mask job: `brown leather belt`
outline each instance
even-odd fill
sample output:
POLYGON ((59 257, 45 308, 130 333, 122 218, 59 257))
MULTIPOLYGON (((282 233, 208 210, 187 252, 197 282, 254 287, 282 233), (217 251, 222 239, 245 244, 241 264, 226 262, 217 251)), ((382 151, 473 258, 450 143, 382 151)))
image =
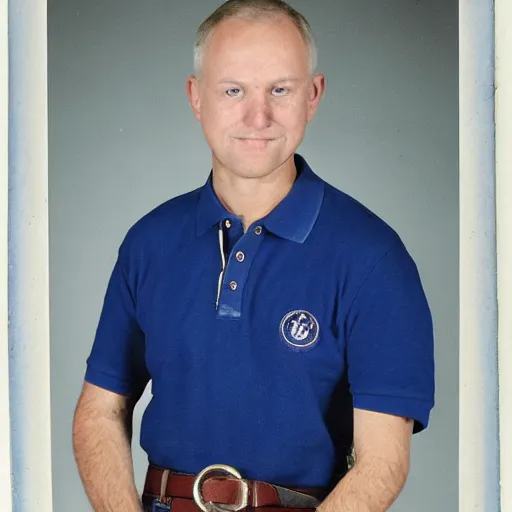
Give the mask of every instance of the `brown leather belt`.
MULTIPOLYGON (((247 508, 265 507, 265 512, 305 512, 315 510, 316 506, 327 494, 327 488, 311 487, 284 487, 260 481, 240 479, 225 475, 221 477, 211 475, 203 481, 201 487, 201 496, 204 502, 232 505, 240 503, 241 482, 245 483, 248 489, 247 500, 247 508)), ((147 472, 143 496, 143 502, 146 506, 151 504, 157 498, 170 505, 172 512, 198 512, 199 508, 196 504, 193 491, 196 475, 183 474, 150 465, 147 472)))

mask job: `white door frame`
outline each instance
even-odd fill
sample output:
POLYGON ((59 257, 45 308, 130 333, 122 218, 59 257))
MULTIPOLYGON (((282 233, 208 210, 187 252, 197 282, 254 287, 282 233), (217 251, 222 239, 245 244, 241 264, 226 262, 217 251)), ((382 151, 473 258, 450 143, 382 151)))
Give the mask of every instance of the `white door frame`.
POLYGON ((512 188, 512 60, 510 52, 511 44, 512 6, 510 0, 459 0, 459 138, 460 172, 460 298, 459 481, 459 511, 464 512, 512 512, 512 261, 512 208, 510 200, 512 188))
MULTIPOLYGON (((506 0, 459 0, 460 214, 460 341, 459 510, 463 512, 512 512, 512 202, 512 59, 508 51, 512 46, 512 2, 506 0)), ((3 511, 52 511, 49 307, 48 230, 47 57, 47 3, 43 0, 2 0, 0 11, 0 66, 3 78, 10 73, 8 90, 7 80, 0 80, 0 266, 0 455, 5 462, 0 467, 0 493, 3 511)))
POLYGON ((498 390, 496 266, 494 113, 494 23, 493 0, 459 0, 459 235, 460 239, 459 270, 460 281, 459 362, 459 511, 464 512, 499 512, 499 493, 498 390))
POLYGON ((11 466, 10 461, 11 453, 10 430, 9 385, 8 344, 8 102, 8 11, 7 0, 3 0, 0 4, 0 74, 1 78, 0 83, 0 219, 0 349, 0 457, 3 462, 0 466, 0 493, 6 512, 10 512, 12 508, 11 485, 11 466))
MULTIPOLYGON (((8 289, 9 322, 8 333, 9 342, 10 444, 12 472, 12 508, 17 512, 41 511, 52 512, 50 372, 49 309, 48 212, 47 41, 47 0, 12 0, 8 2, 9 60, 9 188, 8 192, 9 230, 8 253, 9 260, 8 289)), ((6 363, 4 354, 2 364, 6 363)))
POLYGON ((496 78, 495 91, 496 155, 497 229, 497 298, 499 311, 498 326, 499 396, 500 467, 501 495, 501 512, 512 512, 512 197, 512 34, 512 2, 508 0, 495 0, 495 24, 496 78))

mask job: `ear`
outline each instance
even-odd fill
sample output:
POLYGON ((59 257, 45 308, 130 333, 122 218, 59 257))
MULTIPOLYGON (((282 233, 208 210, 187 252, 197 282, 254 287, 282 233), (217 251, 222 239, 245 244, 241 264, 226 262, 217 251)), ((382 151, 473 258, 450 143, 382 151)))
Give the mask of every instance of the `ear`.
POLYGON ((197 120, 200 121, 200 101, 199 84, 197 78, 192 75, 187 77, 186 84, 186 90, 188 98, 194 114, 197 120))
POLYGON ((325 76, 322 74, 316 74, 312 79, 309 87, 308 94, 308 112, 307 121, 310 122, 314 117, 318 108, 318 106, 323 95, 325 90, 325 76))

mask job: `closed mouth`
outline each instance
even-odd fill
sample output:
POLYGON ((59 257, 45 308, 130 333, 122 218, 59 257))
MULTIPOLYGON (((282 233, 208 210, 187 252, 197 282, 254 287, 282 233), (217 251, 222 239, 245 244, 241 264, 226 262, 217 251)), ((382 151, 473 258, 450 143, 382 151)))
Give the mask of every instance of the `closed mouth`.
POLYGON ((252 144, 263 144, 271 142, 277 140, 277 138, 245 138, 237 137, 234 139, 238 140, 243 143, 252 144))

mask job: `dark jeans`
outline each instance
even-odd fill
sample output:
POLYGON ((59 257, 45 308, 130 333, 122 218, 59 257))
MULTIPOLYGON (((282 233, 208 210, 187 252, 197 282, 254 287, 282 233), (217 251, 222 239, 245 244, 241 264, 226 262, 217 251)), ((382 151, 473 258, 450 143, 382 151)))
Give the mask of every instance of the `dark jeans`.
MULTIPOLYGON (((143 496, 143 512, 152 512, 152 499, 148 499, 143 496)), ((159 512, 163 512, 169 509, 166 509, 163 505, 162 508, 157 508, 156 510, 159 512)))

